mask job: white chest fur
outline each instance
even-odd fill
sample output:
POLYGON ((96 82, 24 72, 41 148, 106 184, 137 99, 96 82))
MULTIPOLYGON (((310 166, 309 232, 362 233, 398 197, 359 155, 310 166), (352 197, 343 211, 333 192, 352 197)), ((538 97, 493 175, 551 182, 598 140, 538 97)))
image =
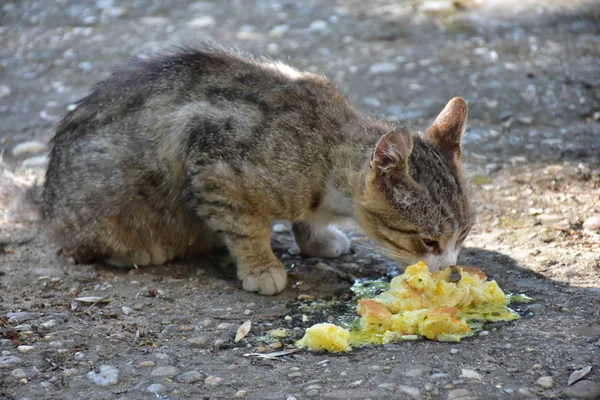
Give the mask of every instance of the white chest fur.
POLYGON ((328 182, 326 193, 313 217, 320 222, 325 223, 333 222, 333 221, 346 218, 354 218, 354 206, 352 198, 343 194, 332 184, 328 182))

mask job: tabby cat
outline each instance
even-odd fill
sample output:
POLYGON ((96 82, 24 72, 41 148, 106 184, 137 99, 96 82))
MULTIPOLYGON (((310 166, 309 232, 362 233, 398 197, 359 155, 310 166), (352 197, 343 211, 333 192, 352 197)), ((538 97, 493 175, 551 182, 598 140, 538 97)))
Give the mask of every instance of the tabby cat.
POLYGON ((286 271, 270 247, 272 221, 290 220, 298 247, 308 256, 333 258, 349 251, 350 240, 331 224, 340 218, 355 217, 367 235, 404 263, 424 260, 432 270, 454 265, 459 250, 474 221, 469 192, 461 167, 461 142, 468 110, 463 98, 452 99, 425 133, 413 133, 360 114, 324 76, 295 69, 268 59, 250 57, 213 45, 182 49, 149 60, 132 62, 98 84, 60 123, 53 141, 43 194, 43 218, 64 253, 80 263, 101 261, 118 266, 156 265, 226 246, 237 263, 237 274, 245 290, 271 295, 286 288, 286 271))

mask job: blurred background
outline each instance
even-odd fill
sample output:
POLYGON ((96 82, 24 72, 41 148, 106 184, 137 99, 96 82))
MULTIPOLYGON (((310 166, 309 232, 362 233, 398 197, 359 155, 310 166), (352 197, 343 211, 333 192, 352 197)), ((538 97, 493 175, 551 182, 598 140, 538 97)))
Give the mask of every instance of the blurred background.
POLYGON ((55 130, 55 125, 73 103, 88 93, 92 84, 108 75, 112 68, 132 58, 145 58, 179 44, 191 45, 208 39, 258 54, 265 54, 301 68, 329 76, 358 107, 388 120, 423 129, 452 96, 463 96, 470 106, 470 120, 466 143, 466 159, 481 176, 506 164, 576 160, 597 163, 600 150, 600 3, 596 0, 396 0, 344 1, 236 0, 228 1, 86 0, 21 0, 1 2, 0 18, 0 145, 4 150, 4 162, 14 166, 32 167, 45 164, 45 146, 55 130))

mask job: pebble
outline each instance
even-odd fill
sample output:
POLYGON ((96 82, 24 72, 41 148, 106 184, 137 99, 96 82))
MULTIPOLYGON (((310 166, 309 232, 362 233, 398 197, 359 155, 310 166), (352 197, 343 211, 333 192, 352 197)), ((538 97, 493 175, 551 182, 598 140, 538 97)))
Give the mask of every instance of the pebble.
POLYGON ((128 315, 132 313, 133 311, 134 310, 130 307, 126 306, 122 306, 122 308, 121 308, 124 315, 128 315))
POLYGON ((420 391, 418 388, 410 386, 403 385, 399 385, 398 389, 403 393, 407 395, 411 398, 416 399, 420 398, 420 391))
POLYGON ((233 398, 246 398, 248 394, 249 393, 245 390, 238 390, 233 396, 233 398))
POLYGON ((553 378, 550 376, 541 376, 535 383, 545 389, 549 389, 553 387, 553 378))
POLYGON ((448 392, 447 400, 475 400, 477 399, 471 392, 466 389, 455 389, 448 392))
POLYGON ((600 231, 600 216, 594 216, 586 219, 583 224, 583 228, 589 231, 600 231))
POLYGON ((133 309, 136 311, 142 311, 144 307, 144 305, 140 303, 137 303, 133 305, 133 309))
POLYGON ((6 85, 0 85, 0 98, 2 98, 6 96, 10 95, 11 91, 10 87, 6 85))
POLYGON ((174 378, 176 382, 183 383, 187 383, 189 384, 194 383, 200 381, 204 378, 204 374, 200 372, 196 371, 189 371, 178 375, 174 378))
POLYGON ((44 315, 41 313, 19 312, 16 312, 14 313, 7 313, 8 321, 9 324, 15 324, 38 318, 44 315))
POLYGON ((46 329, 50 329, 54 327, 58 324, 56 320, 52 319, 51 320, 41 323, 40 326, 46 329))
POLYGON ((208 337, 202 336, 198 336, 200 337, 194 337, 187 339, 187 343, 192 347, 200 348, 204 348, 208 346, 210 340, 208 337))
POLYGON ((21 167, 27 168, 40 167, 46 166, 48 162, 48 158, 47 155, 39 155, 41 156, 37 156, 25 159, 21 164, 21 167))
POLYGON ((152 384, 146 388, 146 391, 151 393, 158 394, 159 394, 165 391, 166 389, 166 387, 164 385, 160 384, 152 384))
POLYGON ((429 380, 433 381, 435 380, 447 378, 449 375, 446 373, 434 373, 430 375, 429 380))
POLYGON ((573 397, 578 398, 589 400, 595 400, 600 398, 600 384, 589 380, 582 380, 577 382, 571 386, 564 389, 564 394, 569 397, 573 397))
POLYGON ((19 368, 11 371, 11 376, 17 379, 27 378, 26 377, 27 375, 24 369, 19 368))
POLYGON ((0 339, 0 347, 12 347, 12 343, 11 340, 7 339, 0 339))
POLYGON ((323 31, 327 29, 328 28, 328 24, 326 21, 320 20, 315 20, 317 21, 313 21, 309 26, 308 29, 312 31, 323 31))
POLYGON ((462 369, 462 372, 461 377, 469 379, 474 379, 481 380, 482 378, 482 376, 478 373, 475 371, 467 369, 462 369))
POLYGON ((0 359, 0 369, 9 368, 11 368, 22 363, 22 359, 18 357, 14 356, 6 355, 8 356, 1 356, 0 359))
POLYGON ((418 377, 422 376, 424 372, 422 369, 415 368, 413 369, 407 370, 404 374, 405 376, 412 377, 418 377))
POLYGON ((209 376, 205 379, 204 383, 209 386, 217 386, 223 383, 223 379, 219 377, 213 376, 209 376))
POLYGON ((215 23, 215 19, 211 16, 202 16, 193 19, 187 24, 192 28, 206 28, 214 25, 215 23))
POLYGON ((153 361, 143 361, 138 364, 138 368, 149 368, 154 367, 156 363, 153 361))
POLYGON ((311 389, 307 391, 306 390, 306 395, 310 397, 314 397, 318 395, 319 391, 315 389, 311 389))
POLYGON ((529 397, 537 397, 528 389, 524 387, 521 388, 519 388, 518 393, 524 396, 529 397))
POLYGON ((396 72, 398 68, 397 64, 389 62, 384 62, 386 63, 380 63, 372 64, 369 68, 369 72, 373 74, 383 74, 396 72))
POLYGON ((431 392, 434 388, 434 384, 430 382, 427 382, 424 387, 427 392, 431 392))
POLYGON ((151 375, 157 377, 164 377, 171 378, 179 373, 179 368, 172 366, 162 366, 164 367, 159 367, 152 370, 151 375))
POLYGON ((21 345, 17 347, 17 350, 21 353, 28 353, 34 350, 36 348, 33 346, 25 345, 21 345))
POLYGON ((368 399, 381 398, 380 393, 371 390, 365 389, 339 389, 331 392, 325 393, 323 397, 327 399, 337 399, 341 400, 356 399, 368 399))
POLYGON ((43 152, 46 150, 46 146, 44 143, 37 141, 29 141, 18 144, 14 147, 12 151, 13 156, 19 156, 27 154, 35 154, 43 152))
POLYGON ((112 366, 108 365, 101 365, 99 368, 99 372, 91 371, 87 374, 87 377, 98 386, 105 386, 114 385, 118 383, 119 377, 119 370, 112 366))

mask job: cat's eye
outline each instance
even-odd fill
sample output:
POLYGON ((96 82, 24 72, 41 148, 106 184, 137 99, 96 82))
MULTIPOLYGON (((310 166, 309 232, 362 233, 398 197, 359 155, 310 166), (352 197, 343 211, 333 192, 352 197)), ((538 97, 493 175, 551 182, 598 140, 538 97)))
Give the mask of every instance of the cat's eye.
POLYGON ((439 252, 440 250, 440 246, 438 241, 432 239, 422 238, 422 241, 424 245, 432 249, 433 252, 439 252))

